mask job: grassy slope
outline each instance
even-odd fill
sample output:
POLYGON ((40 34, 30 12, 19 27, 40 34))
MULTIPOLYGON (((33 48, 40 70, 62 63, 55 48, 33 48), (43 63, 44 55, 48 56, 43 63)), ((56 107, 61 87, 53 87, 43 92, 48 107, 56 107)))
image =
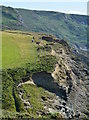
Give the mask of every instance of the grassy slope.
POLYGON ((36 49, 36 44, 31 42, 32 36, 28 36, 20 34, 11 33, 5 32, 3 32, 2 35, 2 62, 3 60, 2 64, 3 68, 8 68, 8 67, 12 68, 10 67, 15 67, 23 65, 28 62, 31 63, 33 63, 37 56, 36 49))

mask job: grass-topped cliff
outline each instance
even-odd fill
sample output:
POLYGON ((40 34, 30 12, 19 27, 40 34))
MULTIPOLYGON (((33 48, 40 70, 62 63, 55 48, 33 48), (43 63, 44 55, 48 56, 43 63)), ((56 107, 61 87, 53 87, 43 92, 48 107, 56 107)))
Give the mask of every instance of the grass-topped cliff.
POLYGON ((71 117, 77 118, 81 116, 82 117, 86 117, 89 115, 87 105, 88 107, 87 98, 88 98, 86 94, 87 89, 86 84, 87 80, 85 76, 89 74, 88 71, 83 64, 76 54, 72 53, 71 49, 67 42, 65 40, 57 39, 55 36, 41 33, 16 31, 9 30, 7 31, 3 31, 2 34, 2 43, 3 47, 2 52, 3 61, 2 66, 3 67, 2 72, 2 117, 5 118, 51 118, 49 119, 54 118, 54 119, 59 118, 67 118, 71 117), (34 42, 32 42, 32 39, 34 35, 34 42), (71 108, 70 104, 71 104, 73 108, 71 108), (81 95, 84 94, 84 96, 81 95), (85 83, 83 84, 80 83, 85 83), (77 93, 75 92, 78 91, 77 93))
MULTIPOLYGON (((3 31, 2 34, 2 62, 3 60, 2 65, 2 67, 5 68, 23 67, 27 65, 25 64, 28 63, 35 65, 37 61, 41 60, 42 59, 43 59, 44 62, 45 58, 44 59, 42 57, 47 57, 46 55, 52 56, 51 55, 49 52, 50 51, 50 47, 46 48, 47 47, 46 44, 47 42, 41 39, 40 41, 39 39, 40 35, 38 35, 35 33, 30 33, 18 31, 3 31), (35 38, 33 43, 32 41, 33 35, 35 38), (49 50, 46 50, 47 49, 49 50)), ((43 61, 39 61, 41 62, 43 61)))
POLYGON ((88 79, 89 75, 89 70, 87 64, 89 62, 86 50, 87 40, 87 16, 66 14, 57 12, 29 10, 23 9, 18 9, 10 7, 0 6, 0 11, 2 7, 2 68, 2 118, 42 118, 50 119, 63 118, 89 118, 89 83, 88 79), (34 36, 34 42, 31 41, 34 36))

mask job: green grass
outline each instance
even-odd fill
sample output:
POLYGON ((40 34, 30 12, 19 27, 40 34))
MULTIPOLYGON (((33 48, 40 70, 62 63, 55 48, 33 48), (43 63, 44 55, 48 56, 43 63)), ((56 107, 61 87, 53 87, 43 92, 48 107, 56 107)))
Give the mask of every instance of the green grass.
POLYGON ((37 58, 37 54, 36 47, 37 47, 35 43, 32 43, 32 36, 29 36, 21 34, 10 33, 6 32, 2 32, 2 62, 3 60, 2 65, 2 67, 5 68, 9 68, 9 67, 11 68, 19 66, 23 66, 27 63, 29 63, 27 62, 31 63, 35 62, 36 56, 37 58))
POLYGON ((3 102, 2 107, 3 109, 8 110, 9 108, 9 111, 12 111, 16 112, 14 100, 13 95, 13 86, 14 84, 13 80, 7 72, 8 71, 4 71, 2 77, 2 104, 3 102))
POLYGON ((23 98, 25 99, 29 99, 32 106, 33 107, 28 109, 30 110, 28 110, 30 114, 34 116, 34 117, 38 116, 37 114, 37 110, 39 112, 44 110, 44 105, 42 101, 42 98, 40 97, 44 96, 45 98, 49 97, 52 98, 55 96, 51 94, 50 93, 45 91, 43 88, 32 85, 23 85, 20 89, 24 90, 24 93, 23 98))
POLYGON ((24 112, 20 113, 11 111, 11 112, 6 110, 2 110, 2 118, 5 119, 12 119, 16 118, 14 119, 18 118, 16 119, 21 118, 31 118, 31 115, 26 112, 24 112))

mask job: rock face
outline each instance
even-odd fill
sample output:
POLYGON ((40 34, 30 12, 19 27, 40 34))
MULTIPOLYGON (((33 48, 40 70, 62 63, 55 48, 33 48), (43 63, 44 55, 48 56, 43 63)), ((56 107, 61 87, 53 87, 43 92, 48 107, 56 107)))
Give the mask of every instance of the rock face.
POLYGON ((84 112, 86 108, 87 100, 87 92, 88 92, 86 88, 86 84, 85 82, 87 79, 88 75, 87 72, 88 74, 88 69, 82 67, 84 67, 84 66, 81 61, 75 61, 71 59, 70 55, 66 54, 66 51, 65 53, 64 49, 60 49, 58 55, 58 51, 56 52, 57 51, 52 51, 52 54, 59 57, 58 63, 56 64, 54 72, 53 71, 52 75, 56 82, 57 80, 59 85, 60 86, 66 91, 67 99, 66 104, 70 109, 74 111, 75 116, 79 117, 83 117, 82 114, 82 112, 84 112), (60 50, 61 50, 61 54, 60 55, 60 50))
MULTIPOLYGON (((88 89, 87 91, 87 86, 86 82, 88 82, 89 85, 88 79, 89 75, 88 74, 89 70, 85 66, 79 58, 79 60, 77 59, 72 59, 71 56, 71 51, 69 45, 63 40, 54 40, 55 42, 53 43, 61 44, 62 46, 61 48, 57 49, 52 49, 51 54, 52 55, 57 57, 58 58, 58 62, 55 66, 55 69, 51 74, 54 79, 54 82, 55 80, 60 88, 61 86, 62 91, 65 91, 64 97, 61 97, 62 98, 61 102, 63 100, 65 101, 65 105, 63 108, 65 112, 67 117, 73 117, 73 116, 80 117, 84 117, 83 114, 83 112, 87 110, 87 108, 86 106, 88 102, 87 99, 87 95, 88 89), (68 111, 68 115, 66 112, 66 108, 65 106, 67 106, 72 112, 73 113, 69 116, 68 116, 69 112, 68 111)), ((44 37, 43 39, 48 40, 49 38, 50 42, 53 42, 52 38, 48 37, 44 37)), ((75 58, 77 58, 79 57, 75 55, 75 58)), ((58 97, 60 98, 60 96, 58 97)), ((62 94, 63 96, 63 93, 62 94)))

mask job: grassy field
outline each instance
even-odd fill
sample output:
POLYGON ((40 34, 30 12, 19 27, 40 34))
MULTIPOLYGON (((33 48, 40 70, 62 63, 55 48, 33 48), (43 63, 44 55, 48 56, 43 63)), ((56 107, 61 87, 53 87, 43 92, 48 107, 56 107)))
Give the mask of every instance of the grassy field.
POLYGON ((5 68, 10 68, 23 66, 27 63, 29 63, 27 62, 31 63, 35 62, 37 56, 37 52, 36 49, 37 45, 31 41, 33 36, 21 34, 22 33, 15 34, 17 33, 13 33, 5 32, 6 31, 2 32, 2 61, 3 61, 2 63, 2 67, 5 68))

